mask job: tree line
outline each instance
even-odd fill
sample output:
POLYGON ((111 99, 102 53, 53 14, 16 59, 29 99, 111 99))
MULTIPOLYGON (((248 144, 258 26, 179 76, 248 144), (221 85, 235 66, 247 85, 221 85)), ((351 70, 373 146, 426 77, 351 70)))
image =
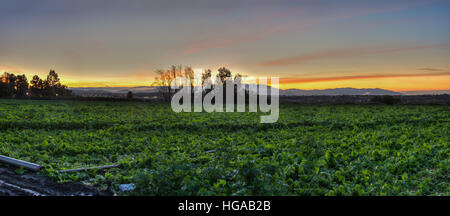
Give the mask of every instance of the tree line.
POLYGON ((0 97, 10 97, 14 98, 21 97, 52 97, 71 96, 71 92, 66 85, 62 85, 59 78, 58 74, 54 70, 50 70, 50 71, 45 80, 41 79, 38 75, 33 76, 32 80, 29 83, 25 74, 21 75, 17 75, 10 73, 4 72, 1 77, 0 84, 0 97))
MULTIPOLYGON (((177 66, 173 65, 168 69, 159 69, 155 71, 156 75, 155 79, 151 86, 157 87, 160 95, 165 101, 170 101, 170 98, 175 94, 177 90, 170 87, 172 81, 179 77, 184 77, 190 80, 191 86, 195 85, 194 84, 194 72, 192 68, 188 66, 184 67, 180 65, 177 66)), ((218 69, 216 77, 222 84, 225 89, 226 80, 230 78, 234 81, 239 78, 243 77, 241 74, 237 73, 233 76, 232 72, 228 68, 222 67, 218 69)), ((212 70, 207 69, 202 72, 201 77, 201 85, 203 86, 207 80, 212 78, 212 70)), ((207 93, 213 89, 216 84, 212 82, 212 88, 208 89, 203 89, 203 93, 207 93)), ((192 92, 195 88, 191 88, 192 92)), ((236 86, 233 87, 236 88, 236 86)))

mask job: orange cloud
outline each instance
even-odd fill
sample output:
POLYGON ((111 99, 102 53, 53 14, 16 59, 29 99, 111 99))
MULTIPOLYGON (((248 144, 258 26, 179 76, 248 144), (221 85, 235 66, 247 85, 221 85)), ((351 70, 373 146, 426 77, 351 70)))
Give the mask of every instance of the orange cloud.
POLYGON ((330 58, 334 58, 349 57, 365 55, 372 55, 376 54, 397 52, 406 51, 425 49, 437 48, 446 47, 450 45, 450 44, 434 44, 430 45, 410 46, 373 46, 353 48, 348 48, 332 50, 314 53, 292 57, 266 61, 259 65, 266 66, 271 66, 291 64, 298 64, 313 60, 330 58))
POLYGON ((304 83, 321 82, 329 82, 336 81, 349 80, 370 79, 392 78, 404 78, 411 77, 432 76, 441 76, 450 75, 450 72, 438 72, 440 73, 436 73, 408 74, 386 74, 362 75, 346 76, 328 77, 306 78, 280 78, 279 83, 280 81, 280 84, 304 83))
POLYGON ((428 71, 444 71, 444 70, 436 68, 420 68, 417 70, 428 71))
POLYGON ((17 67, 12 66, 8 65, 0 65, 0 71, 1 73, 5 72, 18 74, 23 72, 22 71, 22 70, 17 67))

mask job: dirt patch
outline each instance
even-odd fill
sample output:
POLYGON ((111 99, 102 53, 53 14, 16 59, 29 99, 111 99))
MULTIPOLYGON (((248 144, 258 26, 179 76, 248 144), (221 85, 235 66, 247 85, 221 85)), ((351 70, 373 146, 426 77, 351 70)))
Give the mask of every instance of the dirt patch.
POLYGON ((103 191, 98 191, 93 187, 89 186, 79 183, 59 183, 47 177, 40 176, 33 174, 18 174, 14 172, 11 168, 0 167, 0 196, 109 196, 113 195, 112 193, 103 191))

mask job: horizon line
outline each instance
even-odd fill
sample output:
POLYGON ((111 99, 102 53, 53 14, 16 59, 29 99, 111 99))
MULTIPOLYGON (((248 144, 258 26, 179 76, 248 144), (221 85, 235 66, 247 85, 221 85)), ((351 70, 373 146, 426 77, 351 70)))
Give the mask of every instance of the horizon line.
MULTIPOLYGON (((304 90, 309 91, 318 90, 322 90, 343 89, 349 88, 354 89, 376 89, 392 91, 397 92, 404 92, 425 91, 450 91, 450 87, 449 89, 414 89, 410 90, 404 89, 393 89, 376 87, 360 88, 351 87, 347 86, 347 87, 326 88, 303 88, 305 89, 299 88, 278 88, 281 90, 304 90)), ((135 86, 68 86, 68 89, 75 88, 126 88, 145 87, 159 87, 157 86, 147 86, 137 85, 135 86)))

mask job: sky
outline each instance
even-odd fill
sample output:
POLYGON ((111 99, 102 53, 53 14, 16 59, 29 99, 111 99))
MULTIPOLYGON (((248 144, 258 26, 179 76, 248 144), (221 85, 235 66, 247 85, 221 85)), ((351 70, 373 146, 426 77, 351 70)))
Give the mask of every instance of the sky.
POLYGON ((450 89, 450 0, 298 0, 229 0, 225 1, 199 0, 45 0, 35 1, 12 0, 0 0, 0 71, 27 75, 29 81, 34 74, 45 77, 50 69, 55 69, 64 84, 74 87, 130 86, 149 86, 153 81, 156 69, 166 69, 173 65, 179 65, 216 70, 221 67, 228 67, 232 72, 257 77, 263 76, 280 77, 280 88, 320 89, 348 87, 359 88, 379 88, 401 91, 450 89))

